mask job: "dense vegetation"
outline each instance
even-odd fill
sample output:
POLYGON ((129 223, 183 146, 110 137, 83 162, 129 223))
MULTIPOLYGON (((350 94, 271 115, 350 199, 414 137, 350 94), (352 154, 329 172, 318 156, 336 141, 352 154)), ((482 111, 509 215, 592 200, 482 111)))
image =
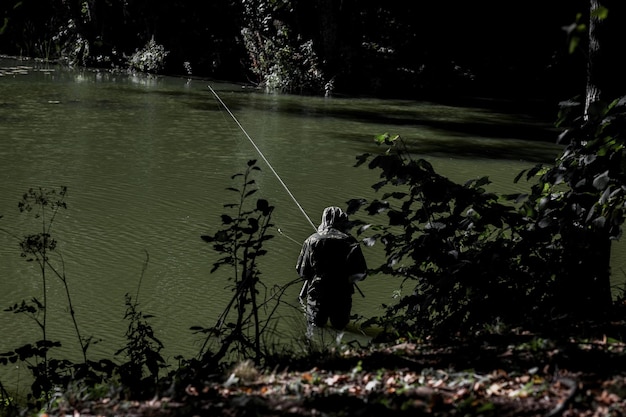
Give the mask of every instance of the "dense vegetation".
MULTIPOLYGON (((490 0, 477 3, 458 1, 444 3, 429 1, 400 2, 309 0, 224 0, 203 2, 127 0, 6 0, 0 6, 0 53, 48 59, 60 59, 69 64, 217 78, 222 80, 250 82, 291 92, 368 94, 442 98, 446 95, 495 95, 564 98, 583 88, 585 77, 585 54, 568 54, 567 44, 577 23, 583 24, 588 7, 587 0, 546 2, 536 0, 515 2, 504 7, 500 2, 490 0)), ((624 37, 615 37, 615 45, 621 45, 624 37)))

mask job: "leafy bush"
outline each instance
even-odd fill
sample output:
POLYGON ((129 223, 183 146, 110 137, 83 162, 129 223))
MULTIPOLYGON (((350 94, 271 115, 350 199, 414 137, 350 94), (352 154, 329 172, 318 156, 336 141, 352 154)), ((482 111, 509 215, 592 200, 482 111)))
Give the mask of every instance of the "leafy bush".
POLYGON ((157 73, 164 67, 166 58, 169 52, 165 50, 164 46, 156 43, 153 36, 142 49, 136 51, 128 60, 128 66, 130 70, 151 73, 157 73))
POLYGON ((269 8, 266 3, 253 0, 244 2, 244 17, 245 25, 241 32, 245 47, 248 53, 252 72, 258 79, 258 83, 268 90, 294 93, 310 92, 319 93, 325 91, 327 85, 332 85, 325 81, 325 77, 321 68, 318 57, 314 50, 312 40, 306 40, 294 35, 288 25, 281 21, 281 13, 286 13, 285 8, 289 5, 277 3, 269 8))
MULTIPOLYGON (((374 157, 369 163, 369 169, 380 169, 382 180, 373 186, 376 191, 384 191, 382 199, 369 202, 362 200, 350 200, 348 210, 350 214, 363 207, 369 215, 387 215, 388 225, 363 224, 357 234, 366 236, 364 242, 370 245, 380 242, 384 245, 386 261, 373 272, 402 279, 399 301, 396 305, 389 306, 381 324, 404 334, 452 334, 474 330, 480 323, 494 322, 498 318, 517 321, 542 302, 545 288, 540 288, 540 277, 532 275, 520 258, 519 244, 523 239, 525 219, 511 203, 484 189, 490 183, 486 177, 469 181, 463 185, 457 184, 436 173, 430 163, 423 159, 413 159, 400 138, 384 135, 378 138, 379 144, 391 146, 386 153, 374 157), (404 288, 409 284, 408 293, 404 288)), ((357 165, 363 164, 371 155, 363 155, 357 165)))
POLYGON ((564 129, 559 139, 568 145, 553 165, 545 168, 537 167, 529 172, 529 176, 537 174, 537 181, 523 206, 527 214, 535 219, 534 240, 535 244, 561 253, 557 260, 559 269, 554 271, 557 290, 556 304, 559 309, 570 313, 576 312, 587 317, 597 316, 604 313, 611 305, 610 262, 611 242, 620 238, 625 217, 626 191, 626 96, 609 103, 596 102, 591 108, 587 115, 583 115, 584 103, 574 100, 562 103, 557 126, 564 129))
MULTIPOLYGON (((374 271, 402 279, 399 302, 387 307, 386 316, 377 320, 401 333, 445 335, 461 333, 466 334, 499 320, 509 323, 530 325, 536 317, 540 324, 549 324, 551 318, 562 316, 589 319, 606 314, 613 305, 610 284, 610 255, 611 241, 621 236, 626 204, 626 138, 624 134, 626 119, 626 98, 620 98, 609 104, 597 103, 586 116, 582 115, 583 104, 574 101, 563 103, 558 125, 566 129, 559 139, 568 141, 568 145, 553 166, 536 166, 519 174, 515 182, 523 177, 532 182, 529 193, 498 196, 485 190, 488 178, 472 180, 463 185, 454 183, 437 173, 427 161, 413 158, 402 139, 385 134, 377 138, 379 144, 388 146, 387 152, 372 158, 368 166, 381 171, 381 181, 372 187, 384 193, 381 200, 349 200, 349 213, 364 208, 371 215, 386 214, 388 225, 363 224, 359 232, 371 246, 380 241, 385 247, 386 262, 374 271), (407 283, 412 284, 407 294, 402 292, 407 283)), ((372 155, 362 155, 357 165, 365 163, 372 155)))
POLYGON ((148 264, 149 258, 147 254, 135 297, 127 293, 125 298, 126 310, 125 318, 128 322, 128 327, 125 335, 127 344, 115 353, 116 357, 123 354, 126 358, 125 362, 116 367, 115 373, 119 375, 121 384, 129 398, 140 398, 152 396, 157 388, 161 371, 166 368, 166 364, 160 352, 164 347, 160 340, 155 336, 154 331, 148 320, 153 317, 139 310, 139 295, 142 280, 148 264))
POLYGON ((258 260, 267 253, 263 245, 274 236, 268 233, 272 226, 271 217, 274 208, 265 199, 257 199, 255 204, 250 207, 246 201, 257 192, 252 174, 260 169, 256 164, 256 160, 250 160, 245 172, 233 175, 232 179, 241 178, 241 186, 226 188, 239 196, 238 202, 225 204, 225 207, 235 210, 235 216, 223 214, 221 218, 223 228, 212 234, 202 235, 201 239, 212 245, 221 256, 214 264, 211 273, 225 266, 232 267, 233 275, 228 278, 233 295, 214 325, 209 327, 195 326, 191 330, 207 335, 198 355, 200 362, 193 365, 216 368, 220 364, 227 366, 231 363, 251 359, 257 364, 263 364, 272 354, 269 343, 274 335, 277 309, 281 302, 281 297, 287 287, 299 280, 295 280, 282 287, 268 288, 261 279, 261 272, 258 267, 258 260))

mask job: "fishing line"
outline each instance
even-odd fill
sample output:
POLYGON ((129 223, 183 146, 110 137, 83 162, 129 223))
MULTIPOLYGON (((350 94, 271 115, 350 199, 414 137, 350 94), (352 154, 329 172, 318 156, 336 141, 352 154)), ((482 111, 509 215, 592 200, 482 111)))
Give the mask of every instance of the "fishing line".
POLYGON ((315 231, 317 228, 295 197, 273 167, 259 148, 251 137, 244 128, 239 121, 220 97, 209 84, 208 87, 212 93, 225 109, 241 130, 247 138, 257 152, 267 165, 291 198, 311 225, 315 231))
POLYGON ((293 238, 288 235, 286 235, 279 227, 277 230, 279 234, 280 234, 284 237, 298 245, 301 245, 301 243, 297 241, 293 238))
MULTIPOLYGON (((208 88, 225 109, 253 146, 257 152, 265 162, 297 206, 313 228, 315 231, 317 228, 295 197, 283 181, 270 163, 239 121, 220 97, 209 84, 208 88)), ((296 240, 284 234, 280 228, 278 232, 285 237, 297 244, 300 245, 296 240)), ((363 298, 365 296, 355 282, 353 284, 363 298)), ((306 280, 300 293, 300 298, 307 287, 307 282, 306 280)))

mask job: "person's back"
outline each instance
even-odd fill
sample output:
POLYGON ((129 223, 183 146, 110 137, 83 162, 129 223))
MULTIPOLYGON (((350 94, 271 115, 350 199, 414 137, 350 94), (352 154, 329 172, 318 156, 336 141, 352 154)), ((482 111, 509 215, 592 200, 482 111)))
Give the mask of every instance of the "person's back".
POLYGON ((344 233, 333 229, 326 233, 321 235, 316 233, 311 241, 312 250, 311 253, 311 262, 316 274, 320 276, 345 276, 348 272, 348 265, 347 261, 353 244, 358 245, 354 240, 344 233))
POLYGON ((322 223, 316 232, 305 241, 296 267, 300 276, 307 281, 307 316, 310 324, 319 327, 324 326, 329 318, 334 328, 343 329, 348 323, 352 304, 353 282, 364 278, 366 273, 366 265, 358 242, 351 236, 339 230, 348 218, 341 209, 334 207, 325 208, 322 218, 322 223))

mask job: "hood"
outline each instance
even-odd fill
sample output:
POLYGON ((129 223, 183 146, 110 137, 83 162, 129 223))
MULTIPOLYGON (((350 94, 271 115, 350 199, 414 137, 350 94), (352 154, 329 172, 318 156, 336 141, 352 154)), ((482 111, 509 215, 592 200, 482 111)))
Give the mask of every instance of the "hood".
POLYGON ((326 231, 331 228, 334 228, 342 231, 348 219, 347 214, 339 207, 332 206, 324 209, 322 216, 321 223, 317 230, 319 234, 326 231))

